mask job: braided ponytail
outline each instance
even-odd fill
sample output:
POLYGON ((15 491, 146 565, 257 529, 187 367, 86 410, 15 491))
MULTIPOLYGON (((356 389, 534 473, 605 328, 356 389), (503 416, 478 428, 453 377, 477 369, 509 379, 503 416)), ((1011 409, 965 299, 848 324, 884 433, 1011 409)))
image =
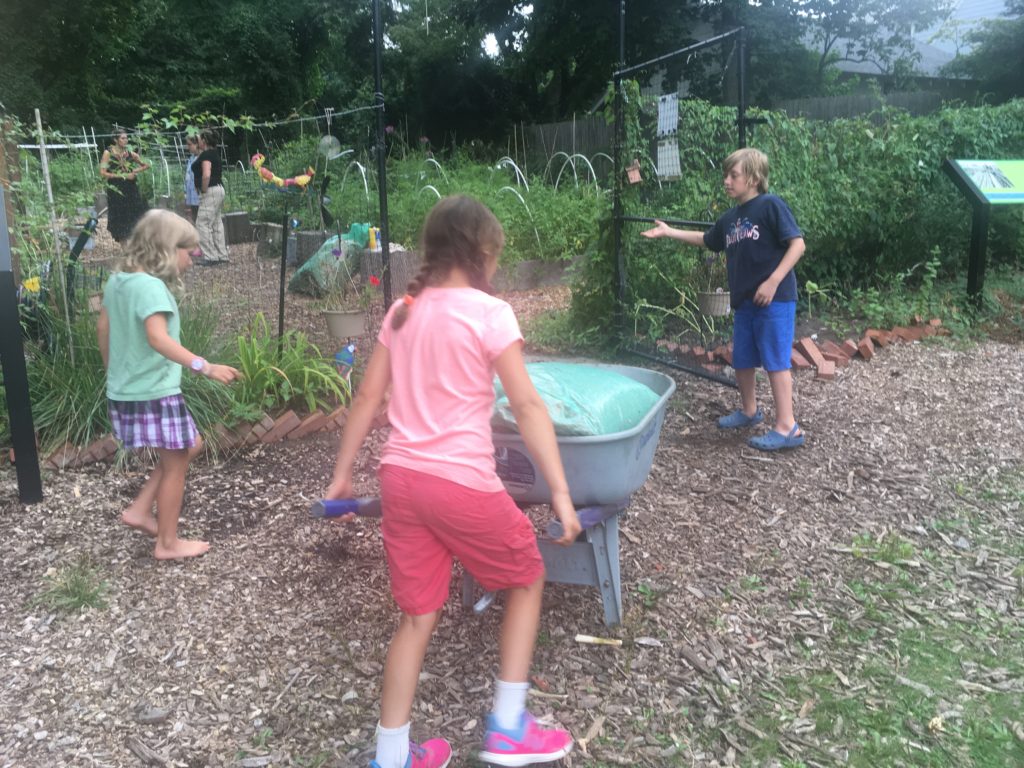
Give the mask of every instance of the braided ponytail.
POLYGON ((392 316, 392 330, 398 330, 405 323, 415 299, 426 286, 443 282, 453 268, 459 267, 466 273, 473 287, 487 293, 494 292, 487 278, 487 267, 504 247, 504 233, 500 223, 491 211, 476 199, 462 195, 443 198, 432 208, 425 221, 421 235, 420 248, 424 262, 418 274, 408 283, 403 305, 397 308, 392 316))

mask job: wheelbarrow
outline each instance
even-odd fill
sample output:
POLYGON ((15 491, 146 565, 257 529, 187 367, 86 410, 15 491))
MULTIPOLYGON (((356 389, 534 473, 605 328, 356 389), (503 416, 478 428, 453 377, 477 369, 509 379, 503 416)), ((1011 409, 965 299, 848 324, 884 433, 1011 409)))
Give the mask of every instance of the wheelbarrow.
MULTIPOLYGON (((553 542, 561 533, 557 521, 548 526, 547 535, 538 537, 538 545, 545 564, 547 582, 597 587, 601 591, 605 623, 610 626, 621 623, 622 615, 618 519, 629 503, 630 496, 644 484, 652 466, 668 401, 676 389, 675 380, 662 373, 634 366, 608 365, 601 366, 642 383, 658 395, 658 399, 636 425, 624 431, 599 436, 558 436, 557 441, 572 500, 577 509, 583 530, 576 542, 566 548, 553 542)), ((510 495, 520 504, 548 504, 551 499, 550 489, 529 454, 519 434, 495 433, 493 437, 498 474, 510 495)), ((473 580, 467 573, 463 585, 463 605, 473 605, 473 580)), ((476 605, 487 602, 489 596, 485 595, 476 605)))
MULTIPOLYGON (((673 378, 659 372, 631 366, 609 365, 604 367, 640 382, 656 393, 658 399, 636 425, 624 431, 598 436, 559 436, 557 440, 572 500, 577 510, 583 530, 577 540, 567 548, 554 542, 561 534, 559 522, 553 521, 538 541, 548 582, 597 587, 601 591, 605 623, 610 626, 621 623, 623 613, 619 561, 618 517, 628 506, 631 494, 643 485, 651 469, 665 415, 666 406, 676 387, 673 378)), ((518 434, 495 433, 493 438, 498 476, 514 500, 521 505, 551 503, 550 490, 518 434)), ((316 516, 342 515, 351 512, 367 516, 381 516, 380 502, 374 498, 314 503, 312 513, 316 516)), ((481 612, 493 602, 495 594, 489 593, 474 601, 475 583, 467 571, 462 584, 463 606, 481 612)))

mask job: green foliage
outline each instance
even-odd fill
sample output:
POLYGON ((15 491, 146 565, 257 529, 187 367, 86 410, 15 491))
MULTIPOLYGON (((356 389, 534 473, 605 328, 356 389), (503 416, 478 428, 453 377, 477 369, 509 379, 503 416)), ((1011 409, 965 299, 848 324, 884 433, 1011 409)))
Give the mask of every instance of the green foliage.
POLYGON ((87 445, 110 431, 106 394, 106 376, 99 350, 94 317, 84 314, 74 319, 69 327, 54 313, 46 311, 43 320, 44 335, 42 342, 28 342, 27 347, 29 389, 32 394, 33 422, 39 434, 40 445, 44 453, 54 450, 65 442, 78 446, 87 445))
POLYGON ((897 2, 890 0, 805 0, 799 4, 801 14, 807 17, 810 30, 821 57, 822 70, 831 53, 846 61, 870 62, 886 73, 892 73, 915 62, 913 34, 916 29, 926 29, 949 14, 949 3, 944 0, 904 0, 897 2))
MULTIPOLYGON (((527 259, 554 261, 573 258, 588 248, 596 231, 596 222, 607 207, 607 196, 591 181, 580 179, 578 184, 565 175, 557 189, 538 178, 525 176, 525 185, 510 166, 484 164, 472 160, 466 152, 456 152, 449 157, 429 157, 420 150, 409 150, 401 136, 395 138, 388 166, 388 203, 391 240, 411 248, 417 244, 419 229, 427 213, 440 196, 468 194, 488 204, 503 224, 507 243, 501 260, 506 266, 527 259)), ((376 167, 369 159, 348 157, 330 162, 325 172, 331 175, 329 208, 336 220, 335 228, 344 233, 352 223, 380 224, 376 167)), ((280 221, 287 208, 305 221, 318 221, 311 198, 286 196, 263 185, 255 199, 254 219, 280 221)), ((270 157, 267 164, 288 170, 316 162, 315 141, 288 143, 270 157)))
POLYGON ((28 0, 9 0, 0 6, 0 28, 7 32, 0 54, 0 100, 13 112, 26 118, 36 106, 54 124, 75 126, 99 119, 129 125, 139 120, 140 104, 183 103, 192 114, 208 110, 237 114, 258 111, 264 115, 286 115, 297 106, 325 95, 326 79, 321 74, 330 57, 353 80, 368 74, 369 7, 351 2, 345 7, 308 0, 279 3, 266 0, 217 0, 203 4, 192 0, 170 3, 159 0, 58 0, 41 6, 28 0), (359 45, 344 46, 358 31, 362 40, 359 45), (217 29, 217 35, 196 34, 198 28, 217 29))
POLYGON ((240 404, 260 410, 273 411, 285 407, 304 405, 310 412, 320 405, 331 410, 337 404, 347 402, 350 396, 347 382, 339 375, 330 362, 324 359, 316 346, 311 344, 301 332, 289 330, 279 339, 270 330, 261 312, 254 318, 249 331, 238 336, 236 354, 231 362, 244 373, 242 380, 235 384, 235 397, 240 404))
MULTIPOLYGON (((943 292, 939 286, 965 276, 970 222, 970 208, 941 169, 946 157, 1014 157, 1024 154, 1024 99, 996 107, 948 107, 933 115, 916 117, 888 109, 868 118, 812 123, 780 113, 761 113, 768 123, 756 128, 751 144, 765 150, 771 160, 771 191, 787 200, 804 232, 808 251, 797 268, 798 278, 818 286, 815 299, 826 289, 838 305, 848 296, 850 311, 880 325, 904 323, 915 315, 947 314, 962 317, 962 292, 943 292)), ((634 185, 624 191, 625 214, 699 220, 715 220, 731 205, 722 190, 719 165, 735 144, 734 110, 686 100, 680 104, 681 181, 671 183, 634 185)), ((623 247, 630 293, 623 314, 632 318, 632 307, 654 305, 653 315, 679 305, 677 290, 692 290, 695 280, 693 266, 699 251, 674 242, 642 241, 637 225, 623 227, 623 247)), ((578 326, 609 329, 615 322, 615 260, 609 235, 591 250, 573 297, 573 315, 578 326)), ((989 240, 991 262, 1019 264, 1024 247, 1024 218, 1018 210, 995 211, 989 240)))
MULTIPOLYGON (((207 444, 216 449, 216 434, 213 427, 221 423, 232 424, 242 420, 251 421, 259 416, 237 400, 234 385, 227 386, 202 376, 196 376, 183 371, 181 384, 183 396, 197 426, 207 444)), ((219 316, 215 304, 189 300, 187 296, 181 307, 181 343, 196 355, 215 362, 223 362, 228 355, 223 348, 225 343, 217 334, 219 316)))
MULTIPOLYGON (((936 282, 942 254, 936 245, 927 260, 913 265, 905 271, 897 273, 884 287, 851 288, 847 311, 855 317, 863 317, 871 327, 886 328, 909 323, 916 317, 926 318, 947 316, 958 311, 950 295, 940 296, 936 282)), ((812 294, 805 285, 809 302, 812 294)), ((817 294, 823 292, 815 286, 817 294)))
POLYGON ((104 595, 108 589, 108 584, 102 577, 99 571, 87 560, 83 559, 78 562, 49 573, 44 577, 45 589, 32 601, 32 605, 40 605, 64 613, 73 613, 89 608, 102 608, 106 605, 104 595))

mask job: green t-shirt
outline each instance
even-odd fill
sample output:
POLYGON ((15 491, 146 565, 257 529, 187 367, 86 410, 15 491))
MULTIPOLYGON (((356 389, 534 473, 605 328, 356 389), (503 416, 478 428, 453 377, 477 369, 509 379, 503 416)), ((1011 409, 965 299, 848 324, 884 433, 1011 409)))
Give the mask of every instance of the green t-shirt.
POLYGON ((167 314, 168 334, 178 342, 180 334, 180 321, 176 299, 162 280, 144 272, 117 272, 110 277, 105 287, 103 300, 109 319, 109 358, 107 374, 107 397, 119 401, 138 401, 156 399, 181 393, 181 366, 154 350, 148 342, 144 322, 151 315, 159 312, 167 314))

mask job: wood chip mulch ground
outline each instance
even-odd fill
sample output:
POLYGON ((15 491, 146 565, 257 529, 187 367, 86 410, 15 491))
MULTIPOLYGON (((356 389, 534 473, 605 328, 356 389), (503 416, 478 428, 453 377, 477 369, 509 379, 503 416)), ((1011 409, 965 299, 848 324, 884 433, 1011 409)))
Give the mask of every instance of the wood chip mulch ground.
MULTIPOLYGON (((713 421, 735 406, 735 391, 678 373, 653 470, 622 520, 621 563, 626 618, 620 627, 604 627, 600 598, 595 589, 552 584, 546 591, 530 704, 537 715, 566 725, 581 743, 565 766, 727 765, 741 758, 751 725, 744 715, 779 674, 824 663, 830 628, 847 604, 826 599, 794 608, 794 593, 839 591, 854 537, 894 531, 955 558, 964 547, 929 524, 957 504, 951 483, 973 483, 1024 468, 1024 349, 992 342, 962 346, 941 340, 888 347, 867 364, 852 364, 827 383, 796 375, 796 413, 809 438, 805 447, 789 454, 760 454, 744 445, 747 435, 719 432, 713 421), (580 644, 577 633, 622 639, 621 648, 580 644)), ((194 562, 156 563, 146 539, 118 524, 119 513, 137 490, 145 474, 103 465, 45 475, 43 504, 20 506, 13 469, 0 469, 0 538, 3 542, 0 588, 0 766, 366 766, 372 754, 382 662, 396 620, 376 522, 338 526, 310 519, 307 508, 327 483, 339 436, 327 432, 302 440, 246 449, 223 464, 194 466, 189 478, 181 525, 185 534, 210 540, 211 552, 194 562), (85 562, 106 580, 105 607, 67 616, 36 601, 51 575, 85 562)), ((428 654, 413 716, 413 737, 446 736, 456 749, 455 766, 472 765, 491 695, 501 601, 480 616, 461 610, 454 578, 452 597, 428 654)), ((189 291, 222 302, 226 324, 262 309, 276 315, 276 264, 256 262, 250 246, 234 246, 231 266, 194 271, 189 291)), ((505 295, 523 317, 565 303, 566 288, 505 295)), ((375 493, 374 469, 383 434, 373 436, 358 469, 358 492, 375 493)), ((288 323, 317 335, 320 321, 308 303, 288 297, 288 323)), ((1004 611, 1022 613, 1019 586, 1003 592, 1004 611)), ((1006 535, 1021 535, 1019 511, 1005 513, 1006 535)), ((814 735, 794 734, 789 746, 798 757, 814 735)))

